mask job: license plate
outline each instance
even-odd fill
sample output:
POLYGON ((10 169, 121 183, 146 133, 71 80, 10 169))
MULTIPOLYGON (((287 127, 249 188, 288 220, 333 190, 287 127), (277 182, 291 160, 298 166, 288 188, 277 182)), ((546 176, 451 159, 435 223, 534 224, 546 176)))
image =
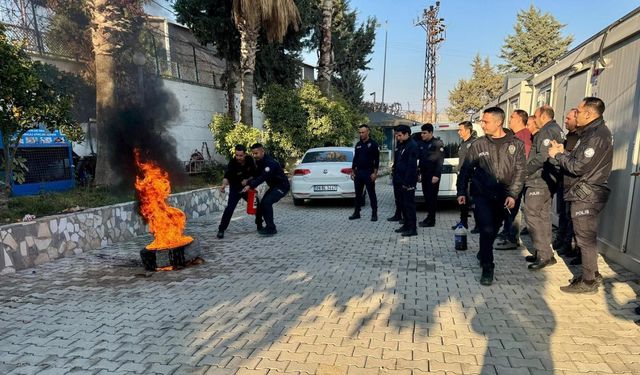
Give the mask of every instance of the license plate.
POLYGON ((336 185, 315 185, 314 188, 314 192, 332 191, 336 191, 338 190, 338 186, 336 185))

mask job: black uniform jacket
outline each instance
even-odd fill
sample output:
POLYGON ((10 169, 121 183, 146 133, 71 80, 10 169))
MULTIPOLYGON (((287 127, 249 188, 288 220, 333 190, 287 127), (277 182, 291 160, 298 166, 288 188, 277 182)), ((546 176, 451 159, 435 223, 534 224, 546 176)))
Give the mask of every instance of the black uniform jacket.
POLYGON ((419 156, 418 154, 420 172, 423 179, 429 179, 434 176, 440 178, 444 161, 444 144, 440 139, 433 137, 428 141, 420 141, 418 144, 418 148, 419 156))
POLYGON ((265 181, 270 188, 278 188, 286 192, 290 188, 289 182, 280 164, 271 157, 265 154, 262 160, 256 161, 257 168, 259 175, 249 181, 249 185, 254 189, 265 181))
POLYGON ((368 171, 379 170, 379 147, 376 141, 371 138, 365 142, 361 140, 356 144, 354 157, 352 163, 352 168, 355 171, 362 170, 368 171))
POLYGON ((485 136, 479 138, 472 143, 468 150, 457 180, 457 196, 466 196, 468 182, 472 179, 471 190, 471 196, 484 196, 494 199, 503 199, 509 196, 516 200, 523 188, 525 175, 525 150, 524 143, 509 133, 500 140, 485 136))
POLYGON ((458 155, 458 167, 461 168, 465 159, 466 154, 471 145, 477 138, 477 137, 472 135, 472 136, 465 141, 462 141, 459 147, 458 155))
POLYGON ((394 169, 393 180, 394 184, 400 185, 406 188, 415 188, 417 181, 417 168, 418 148, 416 143, 411 137, 407 141, 399 145, 396 155, 396 159, 394 165, 394 169))
POLYGON ((257 174, 256 166, 253 158, 249 156, 246 156, 244 165, 241 164, 234 158, 229 161, 227 168, 225 172, 224 176, 229 182, 230 188, 239 190, 242 189, 242 181, 246 179, 250 179, 256 176, 257 174))
POLYGON ((569 153, 565 152, 556 155, 555 159, 565 172, 564 182, 565 186, 565 200, 570 201, 597 202, 607 202, 610 190, 607 182, 612 169, 613 149, 613 139, 610 131, 601 117, 578 130, 580 137, 573 150, 569 153))
POLYGON ((562 128, 553 120, 544 125, 535 135, 533 139, 532 145, 527 162, 525 185, 529 187, 547 187, 552 191, 556 191, 561 174, 560 170, 556 162, 549 159, 548 151, 552 140, 562 144, 564 140, 562 128))

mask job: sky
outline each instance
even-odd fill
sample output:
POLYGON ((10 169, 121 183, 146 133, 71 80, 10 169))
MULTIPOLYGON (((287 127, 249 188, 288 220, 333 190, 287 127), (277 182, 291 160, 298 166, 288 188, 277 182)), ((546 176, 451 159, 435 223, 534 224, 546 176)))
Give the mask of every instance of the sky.
MULTIPOLYGON (((564 25, 563 35, 573 35, 574 39, 571 49, 633 10, 640 5, 639 0, 621 0, 597 1, 573 0, 441 0, 439 14, 446 26, 446 39, 438 51, 437 80, 436 93, 439 113, 448 106, 448 93, 460 79, 468 79, 471 75, 471 62, 476 54, 489 58, 494 65, 502 62, 499 58, 501 48, 507 35, 512 34, 518 11, 527 8, 532 4, 545 12, 549 12, 564 25)), ((420 110, 424 79, 425 33, 422 28, 414 25, 425 7, 435 4, 435 0, 350 0, 351 9, 356 9, 360 23, 373 15, 383 26, 387 20, 387 58, 384 97, 386 103, 399 102, 404 110, 420 110)), ((376 102, 382 101, 385 29, 379 27, 369 69, 365 74, 365 100, 372 101, 374 97, 369 93, 376 92, 376 102)), ((171 0, 153 0, 147 8, 152 14, 172 17, 167 10, 171 8, 171 0)), ((306 63, 317 66, 317 53, 308 51, 303 57, 306 63)))

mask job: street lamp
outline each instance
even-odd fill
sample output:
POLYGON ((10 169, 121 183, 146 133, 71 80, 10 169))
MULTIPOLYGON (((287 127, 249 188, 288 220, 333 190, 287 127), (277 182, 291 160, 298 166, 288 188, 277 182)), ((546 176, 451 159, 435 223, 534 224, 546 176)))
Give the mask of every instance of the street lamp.
POLYGON ((368 95, 373 96, 373 109, 375 112, 376 108, 375 110, 376 104, 376 93, 375 91, 371 93, 368 95))
POLYGON ((473 122, 473 116, 478 112, 474 109, 468 109, 465 113, 469 115, 469 121, 472 122, 473 122))

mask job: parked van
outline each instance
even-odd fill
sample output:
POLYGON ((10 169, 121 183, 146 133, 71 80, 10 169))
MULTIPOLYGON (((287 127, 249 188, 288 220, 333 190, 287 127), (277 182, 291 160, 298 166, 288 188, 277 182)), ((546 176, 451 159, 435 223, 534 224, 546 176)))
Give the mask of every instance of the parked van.
MULTIPOLYGON (((451 199, 456 199, 457 193, 456 182, 457 184, 458 162, 458 152, 461 140, 458 134, 458 122, 450 122, 448 123, 440 123, 434 124, 434 137, 438 138, 444 143, 444 163, 439 188, 438 199, 442 200, 451 199)), ((412 137, 417 140, 421 140, 420 136, 421 130, 420 126, 411 126, 412 137)), ((416 201, 424 201, 423 191, 420 182, 415 193, 416 201)), ((484 134, 479 124, 474 124, 473 127, 479 137, 484 134)))

